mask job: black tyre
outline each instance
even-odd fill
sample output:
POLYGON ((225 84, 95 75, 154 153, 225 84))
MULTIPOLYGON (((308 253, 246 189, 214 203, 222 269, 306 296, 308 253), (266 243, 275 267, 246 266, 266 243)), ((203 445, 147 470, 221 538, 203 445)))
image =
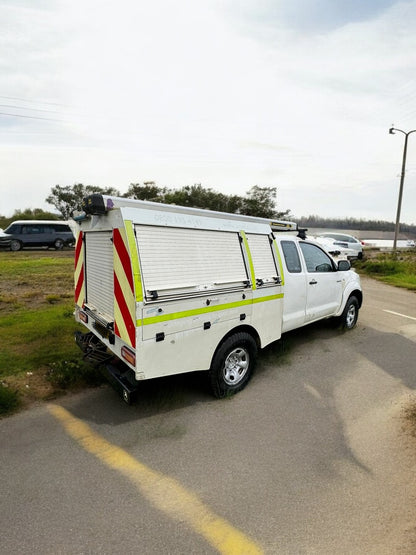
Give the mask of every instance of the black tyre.
POLYGON ((343 312, 340 318, 340 325, 342 329, 349 330, 355 327, 358 318, 359 306, 359 302, 355 296, 350 296, 346 304, 343 312))
POLYGON ((19 240, 15 239, 12 239, 10 246, 11 251, 18 251, 22 249, 22 244, 19 240))
POLYGON ((249 333, 241 332, 231 336, 223 342, 217 350, 214 356, 209 373, 211 386, 213 394, 218 398, 222 398, 226 396, 234 394, 243 389, 249 381, 254 371, 257 357, 257 345, 253 337, 249 333))
POLYGON ((54 248, 57 250, 62 250, 64 246, 64 241, 61 239, 56 239, 54 243, 54 248))

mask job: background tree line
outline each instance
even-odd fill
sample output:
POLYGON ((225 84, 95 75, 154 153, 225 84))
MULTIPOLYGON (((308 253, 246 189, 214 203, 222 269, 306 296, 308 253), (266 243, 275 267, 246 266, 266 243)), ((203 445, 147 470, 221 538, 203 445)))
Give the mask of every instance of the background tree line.
MULTIPOLYGON (((317 228, 329 228, 351 230, 392 231, 392 233, 395 229, 395 223, 382 220, 370 220, 351 218, 346 218, 342 219, 338 218, 325 218, 315 215, 311 215, 300 219, 294 217, 294 221, 298 222, 302 227, 317 228)), ((416 235, 416 225, 412 225, 400 223, 400 232, 416 235)))
POLYGON ((51 204, 60 214, 46 212, 40 209, 16 210, 11 218, 0 217, 0 227, 5 228, 12 221, 19 219, 69 219, 74 210, 82 210, 82 202, 85 197, 93 193, 98 193, 126 198, 215 210, 223 212, 229 212, 274 219, 287 219, 291 217, 289 210, 279 212, 276 207, 277 188, 273 187, 264 187, 254 186, 244 196, 236 195, 228 195, 203 187, 200 183, 176 189, 156 186, 155 182, 144 182, 143 184, 137 183, 131 183, 125 194, 113 187, 102 188, 97 186, 85 185, 80 183, 70 186, 57 185, 52 187, 50 195, 45 199, 47 203, 51 204))
MULTIPOLYGON (((279 211, 276 206, 277 188, 253 186, 244 196, 236 195, 228 195, 203 187, 200 183, 176 189, 158 186, 155 182, 150 181, 141 183, 131 183, 124 194, 114 187, 105 188, 78 183, 71 186, 65 186, 57 185, 52 187, 50 195, 45 199, 47 203, 54 207, 59 213, 45 211, 39 208, 22 210, 16 210, 12 216, 8 218, 0 215, 0 228, 6 228, 9 223, 15 220, 42 219, 69 219, 74 210, 81 210, 83 200, 88 194, 97 193, 111 195, 120 197, 193 207, 202 208, 224 212, 237 213, 273 219, 287 219, 297 221, 302 227, 311 228, 328 228, 358 230, 385 231, 394 231, 395 226, 394 222, 379 220, 370 220, 351 218, 325 218, 315 215, 300 218, 296 218, 291 215, 290 210, 279 211)), ((401 232, 416 236, 416 225, 401 224, 400 228, 401 232)))

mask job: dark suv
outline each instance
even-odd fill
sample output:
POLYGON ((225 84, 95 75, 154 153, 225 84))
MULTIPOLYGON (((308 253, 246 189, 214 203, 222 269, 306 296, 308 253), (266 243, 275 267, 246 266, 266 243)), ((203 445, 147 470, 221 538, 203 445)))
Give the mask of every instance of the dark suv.
MULTIPOLYGON (((23 220, 11 223, 3 232, 7 235, 10 242, 10 250, 17 251, 25 247, 53 247, 58 250, 66 246, 74 246, 75 239, 70 227, 67 222, 55 221, 34 220, 28 221, 23 220)), ((1 242, 4 237, 0 237, 0 244, 1 242)))

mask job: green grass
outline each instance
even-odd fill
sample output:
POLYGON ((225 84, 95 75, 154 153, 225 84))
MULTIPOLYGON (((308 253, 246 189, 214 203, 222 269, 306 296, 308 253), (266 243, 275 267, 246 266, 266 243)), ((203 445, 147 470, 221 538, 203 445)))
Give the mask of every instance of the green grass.
POLYGON ((56 278, 68 277, 68 270, 72 270, 73 264, 72 259, 68 257, 57 258, 53 257, 49 251, 39 253, 39 251, 24 251, 20 253, 15 253, 5 252, 1 253, 0 278, 20 276, 27 281, 37 276, 45 275, 46 272, 56 278), (33 256, 36 253, 38 257, 33 256))
POLYGON ((0 416, 12 412, 21 405, 26 407, 30 402, 55 396, 65 389, 71 389, 87 385, 97 384, 101 379, 96 370, 82 361, 82 354, 74 340, 74 331, 84 328, 75 322, 73 315, 73 251, 38 251, 0 252, 0 370, 0 416))
POLYGON ((0 318, 0 341, 2 348, 0 355, 0 377, 21 372, 35 371, 41 366, 45 366, 57 360, 72 357, 78 353, 72 336, 76 326, 71 312, 72 304, 63 305, 61 304, 29 311, 17 311, 13 314, 0 318))
POLYGON ((407 252, 395 253, 381 253, 373 257, 361 261, 357 261, 354 265, 358 271, 384 282, 392 285, 416 291, 416 253, 412 251, 407 252))

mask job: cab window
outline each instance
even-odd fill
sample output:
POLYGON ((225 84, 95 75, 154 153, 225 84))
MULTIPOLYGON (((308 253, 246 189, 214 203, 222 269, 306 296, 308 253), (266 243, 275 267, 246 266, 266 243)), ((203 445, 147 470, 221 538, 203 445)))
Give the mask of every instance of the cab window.
POLYGON ((326 253, 317 246, 309 243, 305 243, 301 242, 300 247, 304 256, 308 272, 330 272, 334 271, 334 267, 330 258, 326 253))
POLYGON ((15 233, 20 233, 21 231, 21 226, 17 224, 12 224, 6 228, 5 233, 11 234, 15 233))

